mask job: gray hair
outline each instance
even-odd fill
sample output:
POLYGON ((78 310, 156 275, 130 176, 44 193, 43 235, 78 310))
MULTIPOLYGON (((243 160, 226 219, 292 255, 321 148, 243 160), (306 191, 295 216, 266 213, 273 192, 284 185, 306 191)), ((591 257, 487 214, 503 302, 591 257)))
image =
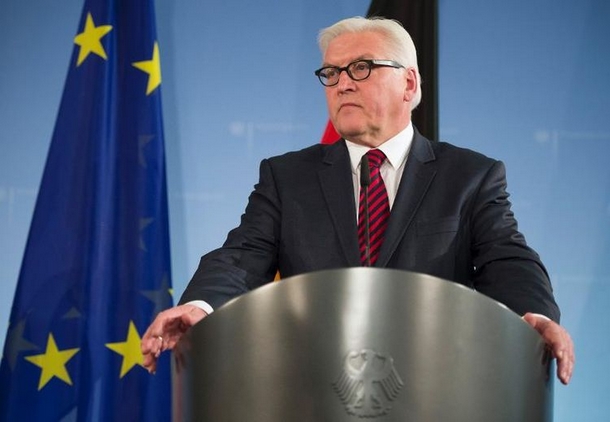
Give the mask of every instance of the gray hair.
POLYGON ((342 20, 329 27, 322 29, 319 34, 318 39, 318 43, 323 57, 331 41, 338 36, 347 33, 377 32, 383 35, 391 52, 396 57, 383 57, 383 59, 390 59, 395 60, 401 64, 406 68, 410 67, 414 68, 417 74, 418 84, 418 89, 411 103, 411 109, 414 109, 421 102, 421 79, 417 62, 417 55, 415 46, 410 35, 398 21, 394 20, 376 17, 368 18, 358 16, 342 20))

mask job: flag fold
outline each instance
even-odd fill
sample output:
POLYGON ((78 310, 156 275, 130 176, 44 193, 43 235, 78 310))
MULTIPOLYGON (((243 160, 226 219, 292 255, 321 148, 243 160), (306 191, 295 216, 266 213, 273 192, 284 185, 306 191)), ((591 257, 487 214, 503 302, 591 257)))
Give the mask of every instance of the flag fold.
POLYGON ((43 420, 106 421, 169 420, 171 399, 169 357, 162 357, 156 376, 151 376, 142 366, 143 358, 140 352, 140 338, 156 313, 172 304, 166 176, 161 108, 161 65, 155 26, 154 2, 150 0, 86 0, 74 40, 73 52, 30 229, 13 304, 0 370, 0 421, 39 421, 43 420))

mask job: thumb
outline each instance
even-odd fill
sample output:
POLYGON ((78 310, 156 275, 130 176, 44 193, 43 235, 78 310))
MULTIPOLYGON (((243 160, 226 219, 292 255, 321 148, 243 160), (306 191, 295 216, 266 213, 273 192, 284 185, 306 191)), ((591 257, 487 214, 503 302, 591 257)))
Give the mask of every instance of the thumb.
POLYGON ((535 329, 538 328, 539 323, 541 322, 539 318, 538 318, 533 314, 529 312, 522 316, 522 319, 535 329))

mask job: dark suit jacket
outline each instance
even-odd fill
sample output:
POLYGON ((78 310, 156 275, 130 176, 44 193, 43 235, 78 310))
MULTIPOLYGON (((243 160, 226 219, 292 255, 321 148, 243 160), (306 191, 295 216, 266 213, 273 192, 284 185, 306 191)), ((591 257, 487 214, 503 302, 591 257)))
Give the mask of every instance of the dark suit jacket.
MULTIPOLYGON (((554 300, 548 276, 537 254, 527 246, 511 210, 507 192, 504 164, 475 152, 440 142, 432 142, 416 132, 393 207, 386 235, 376 266, 420 272, 461 283, 503 303, 518 313, 537 312, 559 321, 559 310, 554 300)), ((204 256, 180 302, 203 299, 215 308, 232 298, 271 281, 278 269, 283 278, 318 270, 360 266, 357 236, 355 203, 349 155, 344 140, 331 145, 320 145, 261 161, 259 181, 250 197, 239 227, 231 231, 223 247, 204 256)))

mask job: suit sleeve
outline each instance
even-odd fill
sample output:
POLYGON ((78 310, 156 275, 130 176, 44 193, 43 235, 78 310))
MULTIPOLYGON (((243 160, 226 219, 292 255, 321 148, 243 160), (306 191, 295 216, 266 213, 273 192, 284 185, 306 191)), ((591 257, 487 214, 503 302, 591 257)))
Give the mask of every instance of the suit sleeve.
POLYGON ((242 216, 240 225, 231 231, 222 247, 207 254, 201 258, 199 266, 179 302, 184 303, 194 300, 204 300, 215 309, 231 299, 273 280, 276 274, 280 224, 280 202, 270 164, 268 160, 262 160, 259 181, 250 196, 245 212, 242 216))
POLYGON ((503 163, 496 161, 491 167, 482 181, 474 203, 471 223, 472 243, 472 253, 475 270, 474 283, 475 289, 504 304, 521 315, 530 312, 543 314, 559 323, 560 316, 559 309, 554 299, 551 284, 546 270, 537 253, 528 247, 524 237, 518 230, 517 223, 511 210, 506 189, 506 175, 503 163))

